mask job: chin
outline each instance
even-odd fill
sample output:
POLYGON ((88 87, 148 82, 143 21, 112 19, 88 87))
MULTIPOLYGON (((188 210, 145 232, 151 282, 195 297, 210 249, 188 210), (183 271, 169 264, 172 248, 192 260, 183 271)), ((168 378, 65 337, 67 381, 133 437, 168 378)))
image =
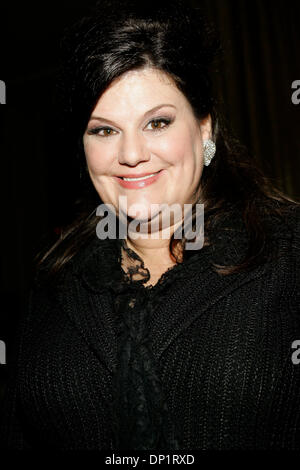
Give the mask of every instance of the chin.
POLYGON ((151 213, 151 209, 150 208, 142 211, 138 211, 138 213, 134 210, 128 212, 127 214, 130 219, 135 220, 142 223, 146 223, 156 218, 159 212, 157 211, 151 213))

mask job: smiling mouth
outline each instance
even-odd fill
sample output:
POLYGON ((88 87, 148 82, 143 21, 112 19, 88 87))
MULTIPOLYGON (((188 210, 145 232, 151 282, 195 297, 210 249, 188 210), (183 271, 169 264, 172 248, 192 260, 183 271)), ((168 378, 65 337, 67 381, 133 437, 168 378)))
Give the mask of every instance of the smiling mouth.
POLYGON ((127 189, 142 189, 147 187, 158 180, 158 179, 163 172, 163 170, 159 170, 159 171, 148 174, 144 173, 144 174, 140 173, 139 175, 129 174, 122 176, 116 176, 114 177, 118 182, 121 186, 127 189))
POLYGON ((160 172, 155 172, 157 173, 153 173, 145 176, 137 177, 120 177, 122 176, 118 177, 125 181, 140 181, 145 180, 154 176, 160 172))

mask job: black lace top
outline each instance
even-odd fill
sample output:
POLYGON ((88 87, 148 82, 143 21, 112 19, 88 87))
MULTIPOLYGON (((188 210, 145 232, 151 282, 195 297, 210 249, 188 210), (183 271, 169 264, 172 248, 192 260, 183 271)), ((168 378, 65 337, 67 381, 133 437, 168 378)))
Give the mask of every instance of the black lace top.
POLYGON ((117 240, 119 247, 119 253, 120 269, 122 273, 112 273, 110 286, 113 292, 115 309, 118 320, 119 354, 118 366, 113 381, 114 398, 112 403, 113 417, 113 425, 116 449, 150 450, 157 449, 180 449, 179 433, 171 419, 157 370, 157 366, 154 362, 149 343, 147 323, 156 304, 159 300, 162 289, 166 289, 169 283, 174 281, 174 276, 178 279, 186 267, 186 263, 177 264, 167 270, 155 285, 143 286, 150 278, 150 273, 139 256, 127 246, 126 240, 117 240), (130 265, 126 274, 121 265, 121 260, 126 256, 130 265), (174 430, 170 434, 170 429, 174 430))

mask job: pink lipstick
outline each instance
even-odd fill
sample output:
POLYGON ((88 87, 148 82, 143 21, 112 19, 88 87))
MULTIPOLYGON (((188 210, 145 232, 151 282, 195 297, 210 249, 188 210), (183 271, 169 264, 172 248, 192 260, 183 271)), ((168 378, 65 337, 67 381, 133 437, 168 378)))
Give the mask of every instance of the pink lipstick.
POLYGON ((161 169, 159 172, 153 173, 130 174, 122 175, 122 177, 120 176, 116 176, 114 177, 122 187, 130 189, 140 189, 148 186, 156 181, 159 177, 162 171, 161 169))

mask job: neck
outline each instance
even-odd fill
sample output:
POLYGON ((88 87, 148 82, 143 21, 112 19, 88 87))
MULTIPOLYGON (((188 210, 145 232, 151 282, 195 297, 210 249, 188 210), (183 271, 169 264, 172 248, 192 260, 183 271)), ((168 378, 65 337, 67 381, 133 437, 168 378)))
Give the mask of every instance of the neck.
MULTIPOLYGON (((127 246, 138 254, 144 262, 146 266, 168 267, 176 263, 176 259, 171 255, 169 247, 171 237, 176 229, 180 224, 181 222, 164 229, 158 231, 151 234, 147 234, 147 238, 137 237, 139 238, 134 237, 129 232, 126 240, 127 246)), ((175 243, 174 242, 173 249, 177 257, 180 253, 179 244, 175 243)))

